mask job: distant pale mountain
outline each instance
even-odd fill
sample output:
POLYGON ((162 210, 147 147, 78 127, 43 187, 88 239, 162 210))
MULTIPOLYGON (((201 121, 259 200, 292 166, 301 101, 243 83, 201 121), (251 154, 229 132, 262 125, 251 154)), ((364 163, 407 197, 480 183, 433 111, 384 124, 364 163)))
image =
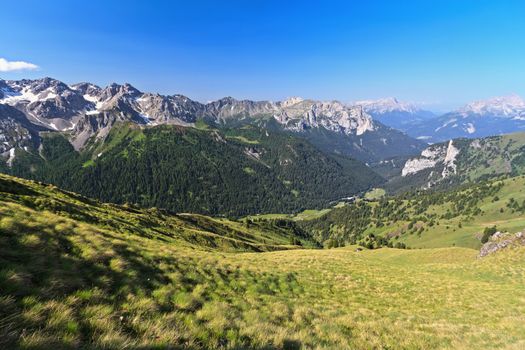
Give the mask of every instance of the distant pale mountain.
POLYGON ((364 111, 370 115, 376 120, 388 126, 402 131, 406 131, 412 127, 431 118, 435 117, 434 113, 423 109, 412 103, 402 102, 393 97, 376 100, 367 100, 354 102, 354 105, 362 107, 364 111))
POLYGON ((4 153, 15 147, 23 147, 32 129, 37 128, 68 133, 69 140, 77 150, 83 149, 90 140, 104 139, 116 122, 131 122, 139 125, 152 126, 163 124, 173 124, 192 127, 199 121, 216 125, 234 125, 274 121, 282 129, 308 139, 322 149, 366 161, 373 161, 392 156, 417 154, 422 148, 423 144, 374 120, 361 106, 348 106, 336 101, 326 102, 293 98, 281 102, 240 100, 229 97, 205 104, 190 99, 181 95, 162 95, 142 92, 128 84, 112 84, 104 88, 88 83, 69 85, 51 78, 45 78, 37 80, 0 81, 0 104, 12 109, 0 115, 3 120, 12 117, 16 110, 24 114, 17 117, 17 132, 3 131, 4 153))
POLYGON ((505 134, 525 130, 525 101, 520 97, 515 95, 504 97, 498 97, 486 100, 478 101, 469 104, 453 112, 421 122, 407 129, 408 134, 419 139, 429 142, 439 142, 455 138, 464 137, 473 138, 505 134))

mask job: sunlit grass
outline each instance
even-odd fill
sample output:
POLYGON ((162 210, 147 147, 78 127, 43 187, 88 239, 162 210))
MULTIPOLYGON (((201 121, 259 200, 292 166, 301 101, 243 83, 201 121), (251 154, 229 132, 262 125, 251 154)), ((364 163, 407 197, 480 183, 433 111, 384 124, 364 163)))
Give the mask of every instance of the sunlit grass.
MULTIPOLYGON (((95 204, 79 204, 75 219, 62 212, 58 204, 73 200, 50 187, 46 201, 55 200, 54 210, 33 207, 29 197, 16 199, 2 194, 0 210, 0 348, 53 349, 93 348, 97 349, 150 348, 360 349, 521 349, 525 344, 525 249, 513 249, 479 260, 475 249, 451 248, 412 250, 385 249, 356 251, 356 246, 326 250, 300 249, 258 253, 236 251, 231 242, 221 248, 219 239, 208 240, 211 233, 197 230, 186 217, 168 219, 172 229, 163 231, 139 214, 116 207, 109 208, 95 204), (193 232, 194 238, 188 240, 188 234, 185 230, 193 232)), ((214 223, 225 223, 228 229, 240 229, 243 223, 211 218, 214 223)), ((240 243, 253 244, 252 239, 265 237, 265 232, 255 231, 240 243)))
POLYGON ((436 225, 431 226, 426 223, 417 222, 425 229, 419 234, 413 231, 409 232, 408 227, 410 221, 404 221, 386 222, 384 226, 378 228, 374 226, 367 229, 366 233, 372 233, 384 236, 400 234, 399 241, 406 243, 411 248, 432 248, 458 246, 476 249, 481 247, 480 237, 485 227, 490 227, 496 225, 498 230, 503 231, 515 232, 522 231, 525 227, 525 213, 511 209, 507 205, 511 197, 520 204, 525 200, 525 176, 520 176, 496 181, 493 183, 503 183, 501 189, 494 195, 483 198, 477 206, 483 211, 480 215, 469 217, 465 215, 461 215, 448 219, 440 217, 451 209, 454 203, 448 202, 437 205, 431 205, 424 214, 437 214, 436 225))

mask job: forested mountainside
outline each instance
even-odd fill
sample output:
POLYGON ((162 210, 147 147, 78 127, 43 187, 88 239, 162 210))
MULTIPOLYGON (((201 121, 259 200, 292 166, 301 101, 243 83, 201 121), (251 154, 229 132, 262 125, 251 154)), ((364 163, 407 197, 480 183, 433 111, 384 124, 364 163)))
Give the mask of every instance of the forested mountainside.
POLYGON ((303 229, 320 242, 324 242, 325 246, 341 246, 357 243, 370 248, 385 246, 420 248, 459 246, 478 249, 483 242, 483 236, 487 229, 494 227, 501 231, 518 232, 525 228, 525 176, 480 181, 473 184, 465 184, 448 191, 440 190, 417 190, 394 196, 385 196, 378 200, 359 200, 354 203, 334 208, 312 220, 298 221, 303 229))
POLYGON ((159 207, 174 211, 237 216, 265 212, 294 212, 309 208, 320 208, 340 198, 349 196, 381 183, 383 179, 361 163, 345 157, 323 153, 304 140, 279 129, 260 128, 250 124, 238 128, 222 129, 212 129, 203 124, 203 129, 167 125, 145 128, 129 123, 113 127, 106 138, 91 143, 80 151, 75 150, 63 134, 48 133, 43 137, 40 148, 17 149, 12 159, 4 163, 1 170, 14 175, 52 183, 64 188, 106 201, 118 203, 132 203, 147 207, 159 207))
POLYGON ((402 166, 397 162, 385 162, 382 166, 390 168, 390 174, 386 171, 375 168, 378 173, 389 175, 392 180, 385 186, 392 191, 401 191, 412 188, 429 188, 434 187, 449 188, 460 184, 477 182, 476 181, 506 174, 513 176, 523 174, 525 170, 525 132, 505 135, 474 139, 456 139, 442 143, 432 145, 423 150, 419 157, 410 157, 402 166))
POLYGON ((305 232, 300 230, 291 220, 269 220, 246 223, 196 214, 177 214, 157 208, 141 208, 130 205, 119 205, 105 203, 64 190, 50 184, 41 183, 0 174, 0 201, 2 209, 0 217, 8 218, 5 224, 9 221, 16 229, 33 231, 28 217, 24 217, 25 213, 33 213, 35 220, 44 225, 53 226, 46 219, 64 223, 64 227, 57 228, 57 233, 65 236, 76 233, 111 231, 112 233, 125 236, 131 234, 150 239, 159 239, 174 244, 209 250, 258 252, 285 249, 294 249, 300 246, 313 247, 318 245, 305 232))

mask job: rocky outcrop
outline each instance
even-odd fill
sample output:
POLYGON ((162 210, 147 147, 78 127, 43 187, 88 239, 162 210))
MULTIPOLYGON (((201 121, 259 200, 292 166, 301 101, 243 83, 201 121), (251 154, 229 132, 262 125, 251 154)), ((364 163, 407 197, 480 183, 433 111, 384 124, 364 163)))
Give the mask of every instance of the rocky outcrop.
POLYGON ((415 174, 426 169, 433 168, 437 169, 437 168, 441 169, 441 178, 445 178, 452 175, 456 174, 457 172, 456 158, 460 152, 460 150, 454 146, 453 140, 451 140, 446 144, 439 144, 430 146, 421 152, 421 156, 407 160, 402 170, 402 176, 404 177, 415 174))
POLYGON ((34 144, 34 143, 38 137, 38 128, 35 128, 27 119, 23 113, 13 107, 6 105, 0 105, 0 154, 6 156, 10 153, 12 153, 11 149, 27 147, 34 144))
POLYGON ((506 249, 513 247, 525 246, 525 232, 519 232, 514 234, 508 233, 497 232, 490 237, 488 242, 483 245, 480 250, 479 257, 484 257, 495 253, 501 250, 506 249))

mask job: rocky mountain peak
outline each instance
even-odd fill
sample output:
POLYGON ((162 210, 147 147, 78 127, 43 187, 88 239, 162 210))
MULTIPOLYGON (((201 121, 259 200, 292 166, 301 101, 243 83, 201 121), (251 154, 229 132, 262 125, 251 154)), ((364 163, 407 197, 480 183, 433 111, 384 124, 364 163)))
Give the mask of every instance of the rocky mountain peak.
POLYGON ((139 97, 142 93, 137 89, 131 85, 127 83, 121 85, 116 83, 112 83, 101 91, 101 99, 106 100, 110 99, 116 96, 123 97, 121 96, 132 97, 139 97))
POLYGON ((520 116, 525 110, 525 100, 516 94, 512 94, 508 96, 496 97, 484 100, 475 101, 470 103, 458 110, 461 115, 466 116, 471 114, 484 115, 488 114, 496 116, 509 117, 520 116))
POLYGON ((300 97, 290 97, 280 103, 283 108, 284 106, 284 108, 292 106, 304 101, 304 99, 300 97))
POLYGON ((212 102, 210 103, 219 107, 236 104, 239 101, 234 98, 230 96, 228 96, 212 102))
POLYGON ((101 91, 102 89, 98 86, 94 84, 86 82, 82 82, 80 83, 74 84, 70 86, 70 88, 77 91, 83 95, 89 95, 94 96, 98 95, 101 91))
POLYGON ((395 112, 399 112, 416 113, 422 109, 415 104, 406 102, 400 102, 397 98, 393 97, 384 98, 375 100, 368 100, 358 101, 352 104, 362 106, 365 111, 372 113, 382 114, 397 111, 395 112))

